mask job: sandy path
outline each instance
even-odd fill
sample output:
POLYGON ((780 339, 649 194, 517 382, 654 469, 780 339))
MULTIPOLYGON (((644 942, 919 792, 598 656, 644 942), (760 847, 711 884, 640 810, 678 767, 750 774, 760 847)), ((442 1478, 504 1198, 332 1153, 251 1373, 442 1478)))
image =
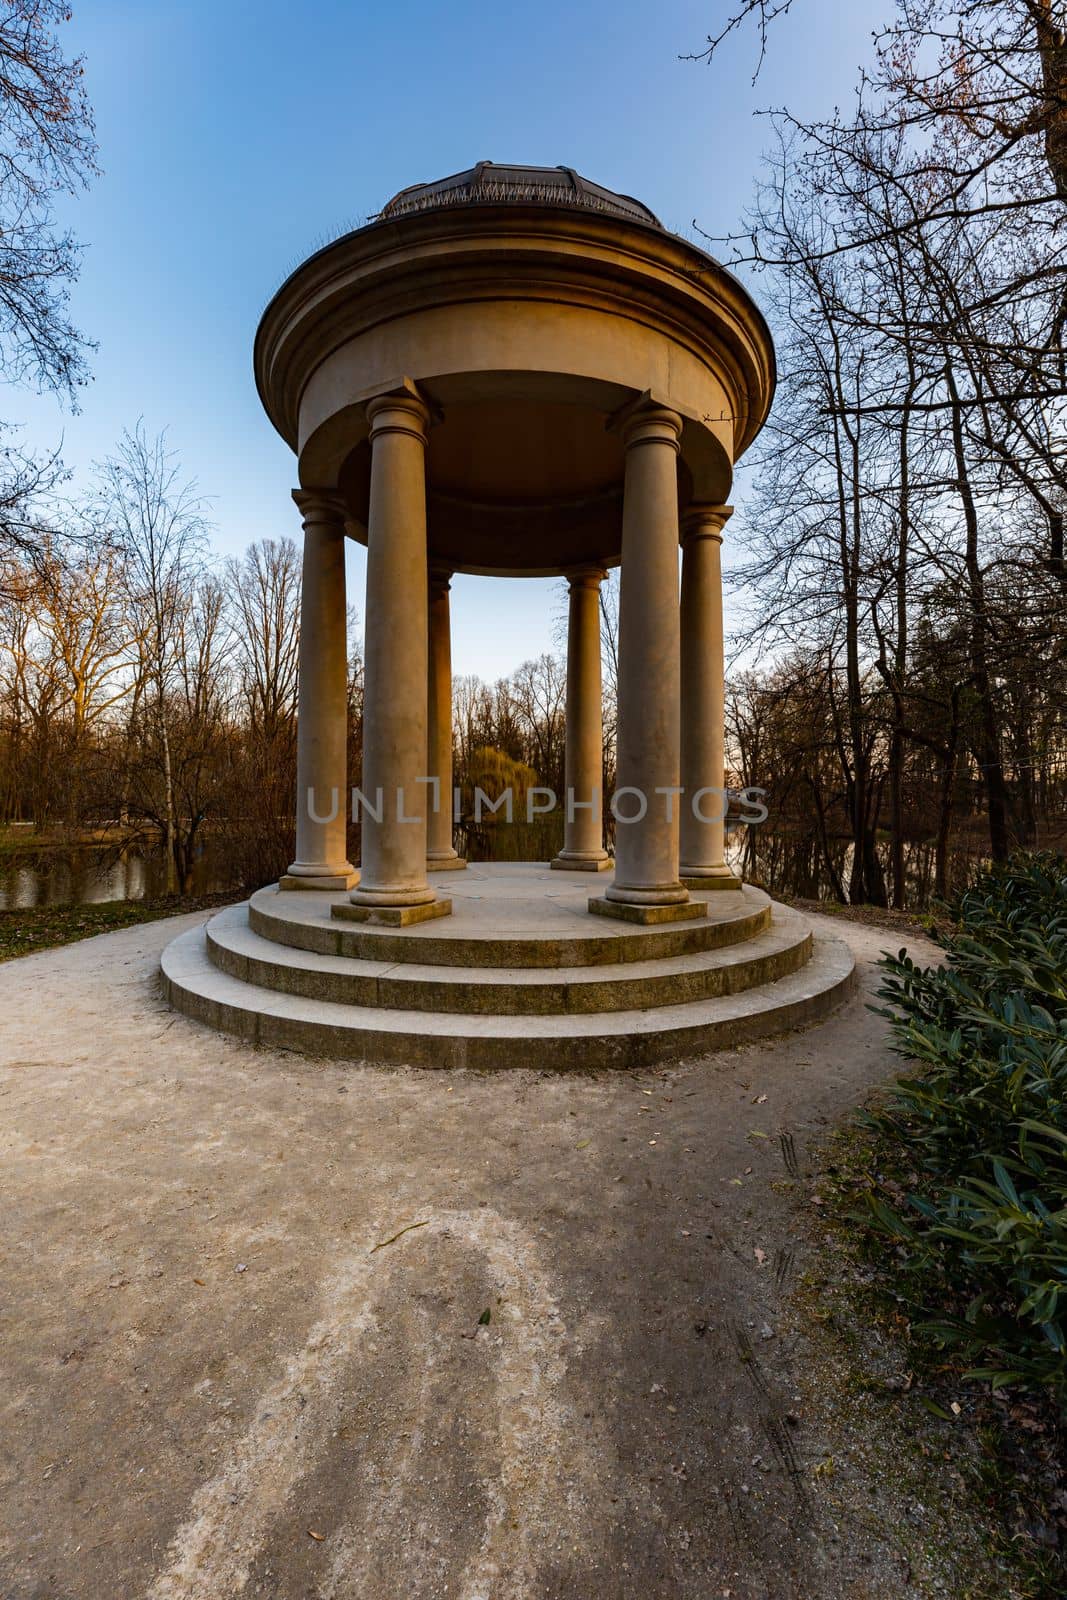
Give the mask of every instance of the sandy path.
MULTIPOLYGON (((785 1299, 805 1252, 797 1210, 807 1153, 832 1121, 893 1070, 880 1023, 858 998, 816 1031, 638 1076, 376 1072, 247 1048, 169 1013, 154 978, 160 947, 197 917, 138 927, 0 966, 0 1125, 3 1215, 0 1592, 8 1600, 225 1600, 234 1595, 380 1600, 628 1600, 634 1596, 791 1600, 931 1594, 921 1549, 948 1542, 951 1510, 927 1507, 905 1554, 891 1514, 846 1516, 812 1469, 836 1444, 808 1397, 810 1352, 785 1299)), ((834 922, 866 964, 891 935, 834 922)), ((862 1508, 879 1488, 855 1461, 849 1502, 862 1508)))

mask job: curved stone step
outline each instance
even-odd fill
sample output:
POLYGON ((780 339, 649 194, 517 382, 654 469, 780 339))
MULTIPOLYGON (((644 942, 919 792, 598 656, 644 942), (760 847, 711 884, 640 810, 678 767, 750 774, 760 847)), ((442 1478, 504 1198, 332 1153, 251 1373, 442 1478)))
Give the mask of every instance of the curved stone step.
POLYGON ((796 912, 777 906, 771 928, 740 945, 655 960, 563 969, 458 968, 450 966, 381 963, 281 947, 257 934, 248 924, 246 905, 223 909, 206 927, 208 953, 215 966, 229 975, 274 991, 345 1004, 468 1014, 539 1015, 568 1012, 589 1013, 670 1005, 735 993, 796 972, 810 958, 811 936, 807 921, 796 912))
POLYGON ((589 1014, 565 1013, 528 1017, 455 1014, 344 1005, 265 990, 220 971, 210 960, 203 926, 180 936, 162 953, 163 991, 171 1004, 190 1018, 257 1043, 362 1063, 485 1068, 509 1067, 552 1068, 631 1067, 730 1047, 820 1019, 852 992, 855 964, 848 946, 836 939, 815 939, 811 961, 790 976, 725 997, 651 1009, 589 1014))
MULTIPOLYGON (((453 906, 452 916, 401 930, 340 921, 331 917, 332 903, 346 897, 308 891, 281 891, 274 884, 252 894, 248 915, 252 930, 275 944, 367 961, 476 968, 557 969, 645 961, 719 949, 751 939, 771 926, 771 901, 763 891, 746 886, 742 891, 693 896, 709 902, 709 916, 692 922, 650 928, 588 916, 589 874, 550 874, 557 887, 550 912, 534 897, 510 908, 510 925, 503 929, 497 917, 489 923, 466 881, 462 895, 448 884, 453 906), (565 894, 569 877, 586 879, 579 893, 565 894)), ((475 868, 453 876, 477 883, 475 868)))

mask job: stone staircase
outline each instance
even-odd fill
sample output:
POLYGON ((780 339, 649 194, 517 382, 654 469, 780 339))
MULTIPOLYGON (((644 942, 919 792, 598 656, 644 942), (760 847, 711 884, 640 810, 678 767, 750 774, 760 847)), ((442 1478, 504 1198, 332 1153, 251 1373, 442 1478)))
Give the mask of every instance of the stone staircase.
POLYGON ((163 988, 172 1005, 190 1017, 254 1042, 356 1061, 447 1067, 627 1067, 728 1047, 817 1020, 849 994, 854 979, 851 952, 839 940, 815 938, 806 919, 754 889, 706 895, 707 917, 692 922, 643 927, 588 915, 589 876, 554 872, 536 864, 494 864, 448 875, 454 915, 401 930, 345 921, 346 897, 267 888, 178 938, 163 952, 163 988))

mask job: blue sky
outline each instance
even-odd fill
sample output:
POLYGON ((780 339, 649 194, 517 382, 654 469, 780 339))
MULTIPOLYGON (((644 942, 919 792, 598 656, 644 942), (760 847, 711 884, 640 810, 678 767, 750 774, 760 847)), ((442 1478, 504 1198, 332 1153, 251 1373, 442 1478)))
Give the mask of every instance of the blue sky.
MULTIPOLYGON (((752 113, 771 103, 815 114, 849 98, 873 28, 890 10, 890 0, 799 0, 776 27, 757 87, 750 86, 757 48, 753 34, 730 42, 712 67, 677 59, 700 46, 734 0, 588 0, 499 5, 421 0, 257 0, 123 0, 74 0, 74 20, 64 31, 67 49, 85 52, 88 90, 95 106, 103 176, 62 210, 87 248, 72 307, 77 322, 99 345, 79 416, 64 412, 53 398, 10 388, 0 401, 0 417, 25 425, 24 441, 44 449, 63 436, 64 457, 80 479, 142 415, 151 432, 166 427, 185 468, 211 502, 219 553, 236 552, 254 538, 300 533, 290 496, 295 464, 259 408, 251 373, 251 342, 262 307, 287 272, 322 240, 362 221, 399 188, 464 168, 479 159, 569 165, 602 183, 643 198, 669 227, 722 233, 735 226, 750 198, 768 126, 752 113)), ((560 603, 553 582, 457 578, 453 586, 455 670, 493 678, 551 645, 560 603)), ((351 599, 362 610, 363 552, 352 551, 351 599)))

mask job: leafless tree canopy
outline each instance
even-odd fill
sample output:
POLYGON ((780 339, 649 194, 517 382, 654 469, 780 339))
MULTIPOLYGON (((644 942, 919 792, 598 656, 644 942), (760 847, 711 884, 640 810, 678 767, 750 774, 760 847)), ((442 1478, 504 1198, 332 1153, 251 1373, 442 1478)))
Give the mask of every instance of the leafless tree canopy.
MULTIPOLYGON (((77 276, 80 252, 72 232, 55 226, 55 197, 81 189, 97 171, 93 118, 85 90, 82 59, 66 56, 59 34, 71 13, 56 0, 14 0, 0 8, 0 376, 10 384, 22 382, 53 390, 72 404, 87 375, 88 342, 68 315, 69 291, 77 276)), ((0 434, 9 440, 0 447, 0 550, 34 562, 53 536, 60 516, 55 499, 66 477, 57 452, 36 453, 18 446, 10 420, 0 421, 0 434)))
MULTIPOLYGON (((821 857, 823 881, 849 898, 904 903, 915 850, 928 847, 933 889, 943 892, 951 876, 952 839, 967 852, 1002 858, 1018 843, 1062 841, 1067 734, 1065 675, 1067 416, 1063 337, 1067 296, 1063 7, 1040 0, 899 0, 859 83, 850 115, 806 125, 785 109, 769 118, 773 142, 748 228, 720 242, 771 310, 780 355, 780 391, 735 525, 750 633, 776 665, 737 680, 733 710, 737 757, 753 782, 771 783, 781 822, 821 857), (755 777, 755 759, 782 764, 755 777)), ((746 5, 708 40, 708 60, 729 32, 756 23, 762 51, 780 7, 746 5)))
POLYGON ((78 190, 96 171, 96 149, 92 114, 85 90, 82 59, 65 56, 58 32, 71 15, 63 0, 12 0, 0 10, 0 371, 7 379, 45 385, 71 398, 86 378, 86 342, 68 318, 68 293, 78 269, 79 249, 71 232, 55 228, 53 207, 56 194, 78 190))

